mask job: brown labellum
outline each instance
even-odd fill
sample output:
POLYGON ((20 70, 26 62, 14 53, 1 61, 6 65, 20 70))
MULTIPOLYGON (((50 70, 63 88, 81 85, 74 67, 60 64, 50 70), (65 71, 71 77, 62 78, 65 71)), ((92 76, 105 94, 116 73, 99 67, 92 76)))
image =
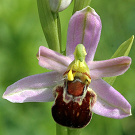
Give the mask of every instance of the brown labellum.
POLYGON ((86 126, 90 121, 92 117, 92 114, 91 109, 94 103, 95 103, 96 97, 95 93, 79 79, 75 79, 74 81, 70 81, 66 80, 65 81, 63 86, 57 86, 55 90, 55 94, 56 98, 55 97, 55 102, 52 108, 52 115, 54 119, 58 124, 72 128, 81 128, 86 126))

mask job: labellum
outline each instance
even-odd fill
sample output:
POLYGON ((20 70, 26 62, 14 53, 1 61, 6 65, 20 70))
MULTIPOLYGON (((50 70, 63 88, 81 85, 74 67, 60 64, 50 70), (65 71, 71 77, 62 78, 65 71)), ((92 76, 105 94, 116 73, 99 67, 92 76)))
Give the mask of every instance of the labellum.
POLYGON ((65 78, 63 86, 57 86, 55 90, 55 103, 52 108, 52 115, 54 119, 58 124, 72 128, 81 128, 86 126, 90 121, 92 117, 92 115, 91 108, 92 108, 94 104, 96 99, 96 95, 88 86, 88 85, 83 82, 82 81, 79 77, 75 77, 73 81, 69 81, 66 79, 65 78))

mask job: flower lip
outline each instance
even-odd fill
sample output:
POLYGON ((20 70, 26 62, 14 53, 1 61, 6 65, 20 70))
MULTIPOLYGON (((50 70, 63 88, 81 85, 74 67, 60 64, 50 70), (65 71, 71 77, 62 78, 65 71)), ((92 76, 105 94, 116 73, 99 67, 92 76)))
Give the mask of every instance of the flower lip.
POLYGON ((74 83, 74 81, 71 81, 65 80, 65 82, 63 86, 57 86, 55 90, 55 92, 58 93, 54 95, 57 95, 55 99, 55 102, 52 108, 52 115, 54 119, 58 124, 71 128, 82 128, 86 126, 90 121, 92 117, 92 114, 91 109, 93 106, 96 100, 96 96, 94 92, 87 87, 86 86, 85 84, 81 83, 81 80, 77 79, 76 78, 74 83), (77 86, 75 85, 79 83, 80 83, 79 86, 77 86))

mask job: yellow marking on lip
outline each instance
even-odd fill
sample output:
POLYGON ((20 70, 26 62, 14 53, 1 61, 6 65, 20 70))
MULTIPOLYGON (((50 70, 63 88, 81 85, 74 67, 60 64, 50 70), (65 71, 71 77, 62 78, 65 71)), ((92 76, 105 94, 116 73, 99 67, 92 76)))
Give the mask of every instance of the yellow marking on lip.
POLYGON ((74 80, 74 76, 71 69, 70 69, 68 73, 68 79, 69 81, 73 81, 74 80))

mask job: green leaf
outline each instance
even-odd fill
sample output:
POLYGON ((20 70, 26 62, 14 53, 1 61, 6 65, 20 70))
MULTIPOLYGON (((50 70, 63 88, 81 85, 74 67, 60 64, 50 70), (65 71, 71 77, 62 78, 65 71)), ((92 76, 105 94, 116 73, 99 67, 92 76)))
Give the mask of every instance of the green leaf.
POLYGON ((50 49, 54 50, 58 52, 60 52, 60 43, 61 37, 60 39, 61 34, 60 36, 60 31, 59 18, 58 13, 53 13, 50 8, 49 1, 50 0, 37 0, 37 1, 39 16, 42 28, 47 42, 50 49))
POLYGON ((86 7, 90 5, 91 0, 75 0, 74 3, 74 4, 73 14, 77 11, 81 10, 86 7))
POLYGON ((114 58, 122 56, 128 56, 131 49, 134 38, 134 35, 126 41, 119 46, 121 47, 119 47, 111 58, 114 58))
MULTIPOLYGON (((122 56, 128 56, 131 49, 134 38, 134 35, 126 41, 121 44, 120 47, 119 47, 111 58, 111 59, 114 58, 122 56)), ((103 78, 105 81, 111 85, 113 84, 116 79, 117 76, 112 76, 114 77, 107 77, 103 78)))

